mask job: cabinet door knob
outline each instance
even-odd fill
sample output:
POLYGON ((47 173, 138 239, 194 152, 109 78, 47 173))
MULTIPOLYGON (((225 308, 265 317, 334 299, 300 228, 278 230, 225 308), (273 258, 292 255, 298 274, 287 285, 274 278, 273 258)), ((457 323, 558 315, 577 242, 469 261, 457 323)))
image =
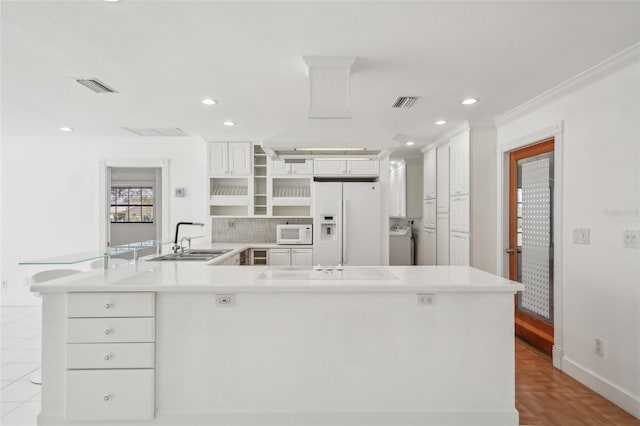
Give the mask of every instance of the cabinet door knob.
POLYGON ((105 336, 106 335, 110 334, 111 330, 109 329, 105 329, 104 332, 105 336))
POLYGON ((110 309, 111 305, 110 303, 105 303, 104 307, 106 308, 104 309, 110 309))
POLYGON ((108 360, 106 361, 110 360, 111 356, 110 354, 105 354, 104 356, 104 360, 108 360))
POLYGON ((103 398, 105 402, 110 400, 111 398, 111 394, 105 394, 103 397, 103 398))

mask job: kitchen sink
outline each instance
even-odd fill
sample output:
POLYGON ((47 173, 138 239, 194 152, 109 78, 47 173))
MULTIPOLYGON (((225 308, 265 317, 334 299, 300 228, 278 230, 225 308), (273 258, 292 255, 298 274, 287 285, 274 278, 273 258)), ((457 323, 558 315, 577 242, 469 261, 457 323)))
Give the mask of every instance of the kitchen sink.
POLYGON ((148 260, 155 261, 208 261, 233 250, 231 249, 188 249, 181 253, 172 253, 153 258, 148 260))

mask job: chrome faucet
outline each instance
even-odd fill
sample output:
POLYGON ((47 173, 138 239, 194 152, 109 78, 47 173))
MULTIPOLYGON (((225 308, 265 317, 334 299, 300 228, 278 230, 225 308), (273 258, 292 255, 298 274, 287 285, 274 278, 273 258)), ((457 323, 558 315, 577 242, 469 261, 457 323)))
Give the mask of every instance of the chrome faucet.
POLYGON ((188 243, 188 248, 191 249, 191 237, 187 237, 185 236, 180 239, 180 254, 183 255, 184 253, 184 248, 183 241, 186 239, 188 243))
MULTIPOLYGON (((179 229, 181 225, 205 226, 204 225, 204 223, 192 222, 178 222, 176 226, 175 237, 174 244, 172 249, 172 253, 177 254, 179 250, 183 254, 184 250, 182 246, 182 240, 180 240, 180 246, 178 243, 179 229)), ((190 238, 189 240, 189 248, 190 246, 190 238)))

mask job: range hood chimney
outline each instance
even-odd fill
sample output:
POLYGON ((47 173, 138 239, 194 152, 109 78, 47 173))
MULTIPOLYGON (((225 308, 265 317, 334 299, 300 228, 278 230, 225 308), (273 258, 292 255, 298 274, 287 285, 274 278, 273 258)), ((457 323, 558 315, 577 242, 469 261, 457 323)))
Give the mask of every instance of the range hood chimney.
POLYGON ((391 136, 387 131, 374 129, 375 123, 365 120, 352 118, 350 96, 350 82, 353 66, 358 58, 354 57, 303 56, 302 59, 306 66, 309 80, 309 106, 306 120, 263 142, 263 148, 270 158, 277 160, 293 161, 307 159, 354 159, 369 160, 386 158, 395 147, 391 136))

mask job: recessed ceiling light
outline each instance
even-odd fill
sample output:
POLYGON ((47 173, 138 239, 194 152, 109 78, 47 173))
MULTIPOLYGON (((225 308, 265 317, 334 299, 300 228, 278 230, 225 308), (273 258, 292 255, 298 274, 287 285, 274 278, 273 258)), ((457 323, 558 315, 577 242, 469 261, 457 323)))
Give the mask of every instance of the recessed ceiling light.
POLYGON ((412 141, 411 141, 407 141, 405 144, 408 146, 412 146, 416 143, 412 141))
POLYGON ((443 125, 447 123, 447 121, 443 120, 439 120, 437 121, 433 124, 439 125, 443 125))
POLYGON ((73 128, 67 126, 63 126, 58 129, 64 132, 70 132, 74 130, 73 128))
POLYGON ((464 99, 461 103, 464 105, 470 105, 474 104, 478 102, 478 100, 474 98, 466 98, 468 99, 464 99))
POLYGON ((391 165, 395 165, 396 163, 396 161, 391 161, 390 163, 391 165))
POLYGON ((217 104, 217 101, 213 99, 209 98, 206 98, 202 100, 201 103, 208 106, 217 104))
POLYGON ((104 0, 105 2, 114 3, 120 1, 118 0, 104 0))
POLYGON ((225 121, 222 123, 226 126, 235 126, 237 123, 233 121, 225 121))

